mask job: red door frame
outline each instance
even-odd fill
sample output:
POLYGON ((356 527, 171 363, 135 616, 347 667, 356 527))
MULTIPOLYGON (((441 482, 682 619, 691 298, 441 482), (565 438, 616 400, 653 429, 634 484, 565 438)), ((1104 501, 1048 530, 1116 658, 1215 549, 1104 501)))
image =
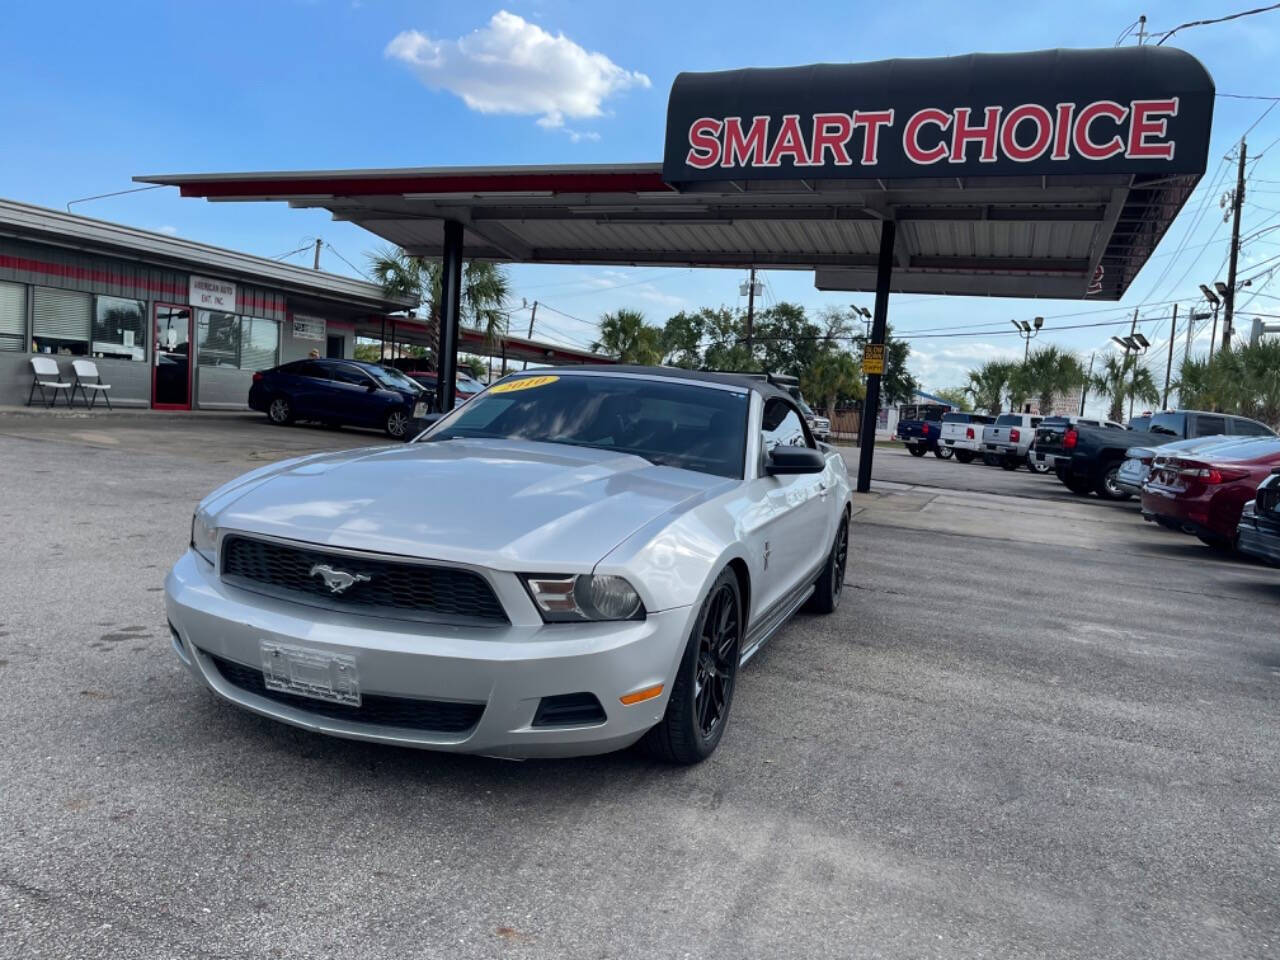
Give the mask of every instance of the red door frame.
POLYGON ((151 379, 152 383, 151 400, 151 408, 161 410, 191 410, 193 405, 194 370, 195 366, 195 309, 188 305, 154 302, 151 319, 152 345, 151 379), (188 357, 187 400, 186 404, 164 404, 156 402, 156 372, 159 366, 155 359, 159 356, 158 328, 158 313, 161 308, 188 311, 188 357))

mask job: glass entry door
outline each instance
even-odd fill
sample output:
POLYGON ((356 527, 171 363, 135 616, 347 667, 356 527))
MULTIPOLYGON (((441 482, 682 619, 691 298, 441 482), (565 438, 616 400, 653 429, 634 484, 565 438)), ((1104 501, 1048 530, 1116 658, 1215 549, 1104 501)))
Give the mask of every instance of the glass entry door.
POLYGON ((191 370, 192 310, 186 307, 157 304, 155 308, 155 325, 152 405, 156 408, 191 409, 191 370))

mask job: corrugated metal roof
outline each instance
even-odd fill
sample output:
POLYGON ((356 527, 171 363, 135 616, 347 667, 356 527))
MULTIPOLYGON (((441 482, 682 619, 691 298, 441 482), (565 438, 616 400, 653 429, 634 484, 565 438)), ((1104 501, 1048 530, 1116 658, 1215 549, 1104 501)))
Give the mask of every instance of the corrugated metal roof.
POLYGON ((283 200, 298 208, 327 208, 336 219, 353 222, 421 257, 441 254, 445 219, 463 222, 466 258, 535 263, 671 265, 813 269, 820 289, 873 290, 880 219, 891 218, 900 224, 892 286, 895 291, 999 296, 1119 299, 1200 178, 1190 175, 1166 177, 1131 175, 939 178, 923 180, 748 181, 699 184, 678 192, 661 181, 659 164, 654 165, 427 169, 145 176, 136 181, 180 186, 183 195, 222 200, 283 200))

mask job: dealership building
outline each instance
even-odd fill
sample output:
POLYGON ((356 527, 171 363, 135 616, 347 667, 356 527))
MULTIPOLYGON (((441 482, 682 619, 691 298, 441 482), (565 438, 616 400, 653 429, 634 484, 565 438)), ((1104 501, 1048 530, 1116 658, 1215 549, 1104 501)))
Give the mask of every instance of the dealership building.
POLYGON ((71 381, 75 359, 92 360, 110 391, 112 405, 172 409, 244 409, 253 372, 308 355, 313 350, 330 357, 352 357, 357 333, 381 331, 402 321, 414 302, 385 295, 378 285, 135 228, 0 199, 0 404, 25 404, 33 382, 32 356, 46 356, 56 361, 61 379, 71 381))

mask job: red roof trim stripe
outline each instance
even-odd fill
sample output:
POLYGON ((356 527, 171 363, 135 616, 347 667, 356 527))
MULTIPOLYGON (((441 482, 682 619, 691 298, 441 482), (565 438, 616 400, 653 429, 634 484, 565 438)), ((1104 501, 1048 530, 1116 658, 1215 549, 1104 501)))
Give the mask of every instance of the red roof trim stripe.
POLYGON ((609 192, 626 193, 672 191, 658 172, 628 172, 606 173, 573 172, 559 173, 528 172, 513 174, 488 174, 384 176, 372 177, 359 175, 316 178, 276 178, 199 181, 179 184, 183 197, 271 197, 324 195, 345 196, 366 196, 420 193, 488 193, 546 191, 561 193, 609 192))

